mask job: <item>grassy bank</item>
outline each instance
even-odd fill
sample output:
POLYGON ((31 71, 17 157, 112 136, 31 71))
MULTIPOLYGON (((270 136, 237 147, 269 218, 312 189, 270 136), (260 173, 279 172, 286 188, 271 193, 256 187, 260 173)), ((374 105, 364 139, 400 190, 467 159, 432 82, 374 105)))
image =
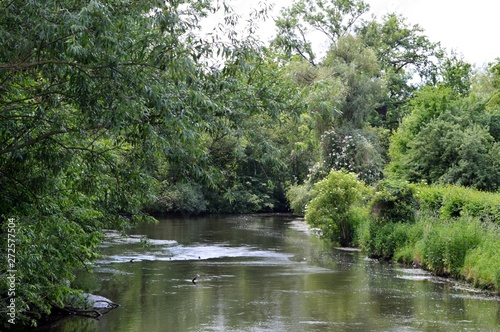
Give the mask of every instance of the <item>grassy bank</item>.
POLYGON ((479 191, 450 185, 444 186, 412 185, 406 183, 384 182, 379 187, 382 191, 378 191, 367 208, 371 208, 371 216, 360 228, 358 240, 360 246, 372 256, 420 266, 438 275, 452 277, 469 281, 479 287, 500 291, 500 258, 498 254, 500 247, 500 194, 479 191))
POLYGON ((323 236, 332 241, 346 244, 346 239, 350 239, 349 245, 361 247, 371 257, 417 265, 436 274, 469 281, 477 287, 500 291, 500 209, 500 194, 480 191, 450 185, 442 186, 416 185, 398 181, 381 181, 375 191, 356 179, 355 174, 336 172, 331 172, 327 179, 312 189, 312 198, 305 210, 306 221, 322 230, 323 236), (345 230, 349 230, 352 234, 346 235, 345 230))

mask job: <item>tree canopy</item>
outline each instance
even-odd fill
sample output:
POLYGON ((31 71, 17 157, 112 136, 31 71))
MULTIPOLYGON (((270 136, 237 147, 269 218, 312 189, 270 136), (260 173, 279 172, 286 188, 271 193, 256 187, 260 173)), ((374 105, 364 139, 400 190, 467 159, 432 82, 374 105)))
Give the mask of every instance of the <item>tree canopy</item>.
MULTIPOLYGON (((84 268, 95 256, 104 228, 122 228, 131 223, 152 219, 144 209, 156 202, 163 187, 196 181, 207 187, 220 188, 221 182, 246 183, 238 178, 232 180, 227 172, 237 172, 246 164, 242 174, 260 171, 260 167, 274 167, 276 150, 257 123, 275 119, 285 110, 294 111, 283 105, 286 83, 279 76, 279 71, 266 70, 266 57, 257 43, 242 36, 214 34, 204 37, 197 33, 202 18, 218 9, 210 2, 172 1, 161 4, 156 1, 133 1, 81 2, 15 1, 1 2, 0 39, 2 43, 0 54, 1 125, 0 130, 0 166, 2 234, 7 234, 7 220, 14 217, 18 232, 16 237, 17 273, 16 308, 21 320, 37 319, 54 305, 62 306, 69 295, 74 268, 84 268), (230 149, 219 153, 233 155, 238 165, 228 165, 217 159, 217 149, 226 146, 230 149), (213 66, 211 59, 223 56, 223 66, 213 66)), ((7 281, 2 281, 2 301, 7 300, 7 281)), ((269 174, 258 181, 265 183, 275 175, 269 174)), ((286 98, 293 101, 291 89, 286 89, 286 98)), ((2 236, 2 248, 7 248, 6 237, 2 236)), ((225 29, 236 23, 228 19, 225 29)))

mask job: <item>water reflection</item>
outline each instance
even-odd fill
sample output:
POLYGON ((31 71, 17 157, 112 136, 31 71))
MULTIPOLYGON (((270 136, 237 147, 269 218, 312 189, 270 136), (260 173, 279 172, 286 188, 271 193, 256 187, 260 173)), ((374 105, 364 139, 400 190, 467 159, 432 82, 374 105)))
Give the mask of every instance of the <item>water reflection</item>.
POLYGON ((318 331, 497 331, 500 323, 499 315, 500 307, 498 299, 465 289, 441 279, 436 279, 424 271, 392 266, 367 259, 360 253, 335 250, 313 235, 302 221, 286 216, 226 216, 189 219, 164 219, 157 225, 141 225, 125 240, 111 234, 92 276, 81 274, 77 282, 90 291, 107 297, 120 304, 120 308, 109 313, 97 321, 86 319, 70 319, 49 330, 53 331, 318 331), (142 236, 146 236, 151 240, 145 242, 142 236), (191 282, 196 275, 196 283, 191 282))

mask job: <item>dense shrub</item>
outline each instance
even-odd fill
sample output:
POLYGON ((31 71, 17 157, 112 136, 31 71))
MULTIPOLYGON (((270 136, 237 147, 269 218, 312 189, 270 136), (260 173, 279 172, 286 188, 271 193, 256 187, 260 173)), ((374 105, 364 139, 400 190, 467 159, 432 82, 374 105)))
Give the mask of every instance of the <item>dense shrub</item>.
POLYGON ((422 222, 423 226, 427 225, 428 231, 424 236, 422 240, 423 259, 422 266, 438 275, 451 275, 455 277, 459 277, 462 271, 467 253, 479 244, 484 233, 482 226, 478 223, 468 218, 460 218, 455 220, 439 222, 433 221, 432 225, 422 222))
POLYGON ((371 222, 369 228, 369 232, 364 234, 365 235, 361 240, 362 248, 368 252, 371 257, 379 258, 387 260, 391 260, 397 251, 404 247, 408 240, 408 233, 407 231, 408 225, 402 223, 386 222, 371 222))
POLYGON ((312 192, 312 185, 308 182, 301 185, 293 185, 288 188, 286 195, 288 201, 291 209, 295 214, 300 215, 304 215, 306 210, 306 206, 310 201, 313 197, 312 192))
POLYGON ((417 188, 416 193, 420 206, 421 210, 427 213, 432 212, 437 213, 440 217, 445 218, 464 216, 469 216, 477 218, 482 221, 490 221, 500 223, 500 194, 480 191, 469 188, 449 185, 444 186, 438 185, 434 186, 420 185, 417 188))
POLYGON ((382 180, 377 186, 377 190, 371 203, 371 213, 374 218, 385 221, 398 222, 413 222, 415 219, 415 213, 417 209, 417 201, 415 197, 415 190, 414 186, 405 181, 389 180, 382 180))
POLYGON ((355 237, 355 233, 357 226, 363 218, 367 216, 367 210, 366 205, 367 197, 371 192, 371 187, 366 186, 363 182, 358 180, 356 174, 339 171, 331 171, 327 177, 316 184, 313 189, 313 193, 314 197, 308 205, 306 211, 305 217, 307 222, 313 226, 320 228, 323 236, 343 246, 348 246, 353 244, 355 237))
POLYGON ((148 208, 149 211, 155 213, 179 213, 187 215, 192 214, 197 214, 205 212, 207 208, 207 203, 203 195, 201 186, 190 182, 182 183, 180 182, 173 185, 166 185, 157 201, 152 206, 148 208))

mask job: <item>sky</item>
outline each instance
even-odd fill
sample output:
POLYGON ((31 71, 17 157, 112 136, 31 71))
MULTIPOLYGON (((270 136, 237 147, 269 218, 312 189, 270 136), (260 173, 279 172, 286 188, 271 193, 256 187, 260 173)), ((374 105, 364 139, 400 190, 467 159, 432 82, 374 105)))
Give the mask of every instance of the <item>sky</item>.
POLYGON ((449 51, 453 50, 462 55, 466 61, 481 66, 500 57, 500 44, 498 36, 500 32, 500 0, 480 0, 468 1, 446 0, 364 0, 371 6, 371 12, 378 16, 391 12, 398 12, 408 19, 408 23, 420 25, 432 42, 440 42, 449 51))
MULTIPOLYGON (((363 0, 370 5, 370 13, 380 17, 388 13, 396 12, 407 18, 409 24, 417 24, 424 29, 424 33, 433 42, 439 42, 449 51, 455 51, 467 61, 479 67, 500 58, 500 41, 497 36, 500 32, 500 0, 476 0, 472 1, 454 0, 363 0)), ((232 6, 240 13, 247 11, 250 6, 258 6, 259 0, 231 0, 232 6)), ((274 32, 273 22, 262 23, 260 31, 264 39, 269 38, 274 32)), ((291 4, 293 0, 267 0, 276 4, 272 16, 278 15, 280 8, 291 4)))

